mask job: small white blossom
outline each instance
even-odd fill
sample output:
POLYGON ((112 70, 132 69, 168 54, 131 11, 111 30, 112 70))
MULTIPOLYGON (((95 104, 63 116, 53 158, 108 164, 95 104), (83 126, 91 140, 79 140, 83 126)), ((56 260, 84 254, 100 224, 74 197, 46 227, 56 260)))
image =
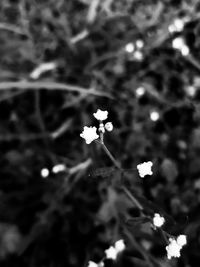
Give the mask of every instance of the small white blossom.
POLYGON ((168 26, 168 29, 170 33, 173 33, 177 31, 176 26, 173 24, 172 24, 168 26))
POLYGON ((88 267, 99 267, 97 266, 99 265, 94 262, 93 261, 89 261, 88 263, 88 267))
POLYGON ((142 61, 143 59, 143 55, 141 51, 135 51, 133 56, 136 61, 142 61))
POLYGON ((43 168, 41 171, 41 175, 43 178, 47 178, 49 175, 49 170, 47 168, 43 168))
POLYGON ((55 173, 55 174, 66 170, 66 166, 63 164, 59 164, 55 165, 52 169, 52 172, 55 173))
POLYGON ((159 113, 156 111, 152 111, 150 114, 150 119, 153 121, 157 121, 160 117, 159 113))
POLYGON ((108 111, 103 111, 99 109, 98 109, 96 113, 93 113, 93 116, 98 120, 102 121, 107 119, 108 115, 108 111))
POLYGON ((135 49, 135 47, 133 43, 128 43, 125 47, 126 52, 131 53, 133 53, 135 49))
POLYGON ((137 49, 138 47, 140 49, 144 47, 144 42, 141 40, 139 38, 136 42, 137 49))
POLYGON ((190 51, 188 47, 189 46, 184 45, 181 50, 182 55, 185 56, 189 55, 190 51))
POLYGON ((110 246, 110 248, 106 250, 105 249, 106 257, 107 259, 111 259, 115 260, 116 259, 118 254, 123 251, 126 247, 124 242, 125 241, 121 239, 117 241, 116 241, 114 245, 115 246, 110 246))
POLYGON ((183 56, 185 56, 189 55, 190 51, 188 47, 185 43, 184 39, 182 37, 179 37, 175 38, 172 42, 172 47, 178 50, 180 50, 180 52, 181 52, 183 56))
POLYGON ((117 251, 115 247, 111 246, 109 249, 105 250, 106 256, 107 259, 111 259, 116 260, 118 252, 117 251))
POLYGON ((174 239, 170 238, 169 241, 170 242, 168 246, 166 246, 167 254, 168 259, 171 259, 173 257, 178 257, 176 258, 180 257, 180 251, 182 247, 183 246, 178 245, 177 241, 174 239))
POLYGON ((99 138, 99 135, 96 133, 97 129, 96 127, 92 127, 92 126, 89 127, 85 126, 83 131, 80 135, 81 137, 85 139, 86 143, 86 144, 90 144, 93 141, 99 138))
POLYGON ((126 248, 124 241, 124 240, 121 239, 121 240, 116 241, 114 246, 118 253, 122 251, 126 248))
POLYGON ((187 95, 191 97, 194 97, 197 91, 197 88, 196 87, 191 85, 191 86, 186 87, 185 92, 186 90, 187 95))
POLYGON ((185 46, 185 43, 183 38, 182 37, 179 37, 175 38, 172 42, 173 49, 174 48, 180 50, 185 46))
POLYGON ((146 162, 145 162, 137 165, 137 169, 139 173, 139 175, 142 179, 143 178, 147 175, 152 175, 153 173, 151 169, 153 165, 154 164, 150 161, 146 162))
POLYGON ((165 220, 164 217, 160 216, 160 214, 156 213, 155 212, 153 219, 153 225, 156 227, 160 227, 164 224, 165 220))
POLYGON ((177 238, 177 244, 182 247, 183 246, 187 244, 187 239, 185 235, 179 235, 177 238))
POLYGON ((184 21, 181 19, 178 18, 174 20, 174 25, 176 29, 176 31, 180 32, 181 31, 183 30, 184 26, 184 21))
POLYGON ((105 125, 105 129, 110 132, 113 130, 113 126, 112 122, 107 122, 105 125))
POLYGON ((136 95, 139 97, 144 95, 145 93, 145 88, 143 87, 138 87, 136 90, 136 95))

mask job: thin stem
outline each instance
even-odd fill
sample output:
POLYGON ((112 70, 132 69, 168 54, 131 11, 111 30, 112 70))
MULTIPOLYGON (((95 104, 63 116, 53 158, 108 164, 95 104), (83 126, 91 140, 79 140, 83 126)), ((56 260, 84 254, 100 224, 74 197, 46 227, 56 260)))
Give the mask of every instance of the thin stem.
POLYGON ((115 159, 110 152, 103 142, 100 142, 102 146, 102 147, 108 156, 116 167, 120 170, 121 170, 121 166, 120 165, 115 159))
POLYGON ((133 195, 132 193, 131 195, 131 193, 126 187, 122 186, 122 189, 124 192, 132 202, 136 205, 139 210, 143 211, 143 207, 142 206, 139 202, 133 195))
MULTIPOLYGON (((139 202, 128 189, 124 186, 122 186, 122 189, 124 192, 128 197, 134 204, 139 210, 143 211, 143 207, 142 206, 139 202)), ((120 165, 112 155, 106 146, 103 141, 99 141, 101 142, 97 142, 101 144, 104 150, 111 160, 116 167, 121 171, 122 171, 122 169, 120 165)))

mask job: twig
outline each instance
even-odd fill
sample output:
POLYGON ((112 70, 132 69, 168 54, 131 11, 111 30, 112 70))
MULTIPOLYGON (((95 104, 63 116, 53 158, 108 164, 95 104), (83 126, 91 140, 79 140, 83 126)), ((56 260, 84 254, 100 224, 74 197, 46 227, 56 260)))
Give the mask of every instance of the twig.
POLYGON ((77 92, 82 94, 98 96, 102 97, 106 97, 111 99, 115 99, 110 95, 112 94, 97 91, 93 88, 88 89, 77 86, 53 82, 36 82, 22 81, 18 81, 16 82, 0 82, 0 90, 9 90, 13 89, 28 90, 38 90, 42 89, 51 90, 57 90, 73 92, 77 92))
POLYGON ((143 211, 143 208, 139 202, 133 195, 132 193, 131 195, 131 193, 126 187, 122 186, 122 189, 124 192, 128 197, 136 206, 139 210, 143 211))
POLYGON ((78 165, 75 166, 70 168, 69 170, 69 174, 73 174, 80 171, 87 169, 92 163, 92 159, 90 158, 87 159, 87 160, 83 162, 78 164, 78 165))
POLYGON ((79 33, 75 36, 70 39, 70 41, 73 45, 74 44, 86 38, 89 34, 88 30, 86 29, 85 29, 79 33))
POLYGON ((100 3, 100 0, 92 0, 89 7, 87 17, 87 22, 90 23, 94 22, 95 18, 96 18, 97 10, 98 7, 100 3))
MULTIPOLYGON (((113 163, 119 170, 123 172, 123 170, 120 165, 112 155, 105 145, 102 138, 101 137, 101 141, 98 141, 96 142, 100 143, 102 147, 106 153, 113 163)), ((138 209, 142 211, 143 209, 142 205, 139 202, 131 193, 125 186, 122 186, 122 189, 124 192, 134 204, 135 204, 138 209)))
POLYGON ((115 159, 107 148, 103 142, 100 142, 102 146, 102 147, 108 156, 116 167, 120 170, 121 170, 121 166, 120 165, 115 159))
POLYGON ((0 30, 4 30, 12 32, 19 35, 27 36, 27 33, 23 31, 18 27, 14 25, 6 23, 0 22, 0 30))
POLYGON ((50 136, 54 139, 58 138, 59 137, 65 133, 69 128, 71 126, 72 120, 72 119, 65 121, 60 127, 50 134, 50 136))

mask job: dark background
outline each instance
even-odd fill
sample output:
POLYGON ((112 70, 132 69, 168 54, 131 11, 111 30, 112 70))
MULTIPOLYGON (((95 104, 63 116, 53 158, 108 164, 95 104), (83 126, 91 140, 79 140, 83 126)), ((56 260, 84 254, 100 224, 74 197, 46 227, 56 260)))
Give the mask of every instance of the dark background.
POLYGON ((1 266, 18 267, 85 267, 90 259, 98 263, 105 256, 104 251, 117 240, 124 238, 127 248, 115 262, 107 260, 104 266, 163 266, 199 266, 200 236, 200 94, 200 38, 200 6, 198 1, 110 0, 1 0, 0 5, 0 262, 1 266), (166 243, 160 232, 152 229, 150 220, 144 220, 138 210, 121 191, 122 183, 141 201, 147 215, 152 218, 154 212, 160 212, 166 219, 164 230, 171 235, 187 234, 188 245, 182 249, 182 256, 178 259, 167 260, 165 247, 166 243), (105 135, 105 142, 111 152, 126 170, 123 175, 112 167, 112 163, 98 144, 86 145, 80 134, 84 126, 98 125, 92 114, 98 109, 109 110, 109 119, 114 125, 114 131, 105 135), (140 179, 136 169, 137 164, 149 160, 154 162, 154 175, 140 179), (137 40, 143 40, 145 46, 140 49, 141 59, 126 51, 126 45, 130 43, 135 44, 137 40), (172 48, 172 41, 178 37, 182 37, 190 52, 186 57, 179 50, 172 48), (186 20, 183 30, 171 33, 168 28, 176 18, 186 20), (65 164, 66 171, 54 174, 51 169, 57 164, 65 164), (38 68, 45 63, 53 63, 53 68, 49 71, 38 68), (159 113, 158 121, 152 121, 150 114, 155 111, 159 113), (40 174, 43 168, 49 169, 49 176, 45 178, 40 174), (137 89, 142 86, 146 92, 140 97, 137 89), (40 74, 35 76, 34 69, 40 74))

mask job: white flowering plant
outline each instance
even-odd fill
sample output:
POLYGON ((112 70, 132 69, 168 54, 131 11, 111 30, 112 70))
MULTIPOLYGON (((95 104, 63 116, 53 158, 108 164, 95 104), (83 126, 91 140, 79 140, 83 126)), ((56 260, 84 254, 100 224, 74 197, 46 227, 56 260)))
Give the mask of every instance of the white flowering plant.
POLYGON ((1 34, 0 59, 0 115, 1 119, 0 144, 0 266, 20 266, 70 267, 131 266, 169 267, 185 266, 196 267, 200 259, 199 227, 200 157, 200 64, 199 41, 200 17, 200 5, 198 0, 150 1, 118 0, 40 0, 2 0, 0 7, 0 28, 1 34), (122 251, 118 252, 117 247, 123 247, 122 251))
MULTIPOLYGON (((142 225, 144 223, 151 223, 152 227, 155 231, 159 230, 164 240, 163 241, 167 243, 166 247, 167 257, 169 260, 173 258, 179 258, 181 254, 182 247, 187 244, 187 237, 182 234, 176 238, 169 234, 164 230, 164 227, 168 217, 167 215, 162 215, 156 211, 153 205, 149 207, 146 203, 141 197, 134 193, 129 190, 127 186, 125 186, 122 176, 126 179, 126 171, 122 168, 120 163, 116 160, 109 150, 105 144, 104 139, 104 135, 107 129, 108 133, 113 130, 112 122, 108 122, 104 124, 104 120, 108 119, 108 111, 103 111, 98 109, 96 113, 93 113, 93 116, 99 121, 99 125, 98 129, 93 126, 87 127, 85 125, 84 130, 79 136, 86 140, 86 144, 90 144, 94 141, 101 145, 101 146, 114 165, 115 168, 107 169, 109 168, 104 168, 105 172, 100 171, 96 170, 96 175, 99 176, 106 177, 106 174, 110 175, 114 172, 119 174, 120 179, 115 178, 114 184, 114 188, 110 190, 112 196, 110 201, 112 204, 105 204, 99 212, 99 215, 102 219, 106 214, 109 218, 111 212, 110 205, 113 206, 117 200, 116 189, 121 191, 133 205, 140 213, 140 217, 136 218, 130 218, 129 223, 138 223, 142 225), (98 134, 95 132, 98 131, 98 134)), ((126 250, 126 246, 123 239, 116 241, 114 245, 112 245, 104 251, 105 255, 98 264, 93 262, 94 261, 89 261, 89 266, 104 266, 104 260, 109 259, 115 261, 118 259, 118 254, 126 250)), ((147 176, 152 176, 153 172, 152 168, 154 164, 151 160, 138 164, 135 169, 138 173, 139 177, 144 178, 148 180, 147 176)), ((106 216, 104 219, 107 220, 106 216)))

